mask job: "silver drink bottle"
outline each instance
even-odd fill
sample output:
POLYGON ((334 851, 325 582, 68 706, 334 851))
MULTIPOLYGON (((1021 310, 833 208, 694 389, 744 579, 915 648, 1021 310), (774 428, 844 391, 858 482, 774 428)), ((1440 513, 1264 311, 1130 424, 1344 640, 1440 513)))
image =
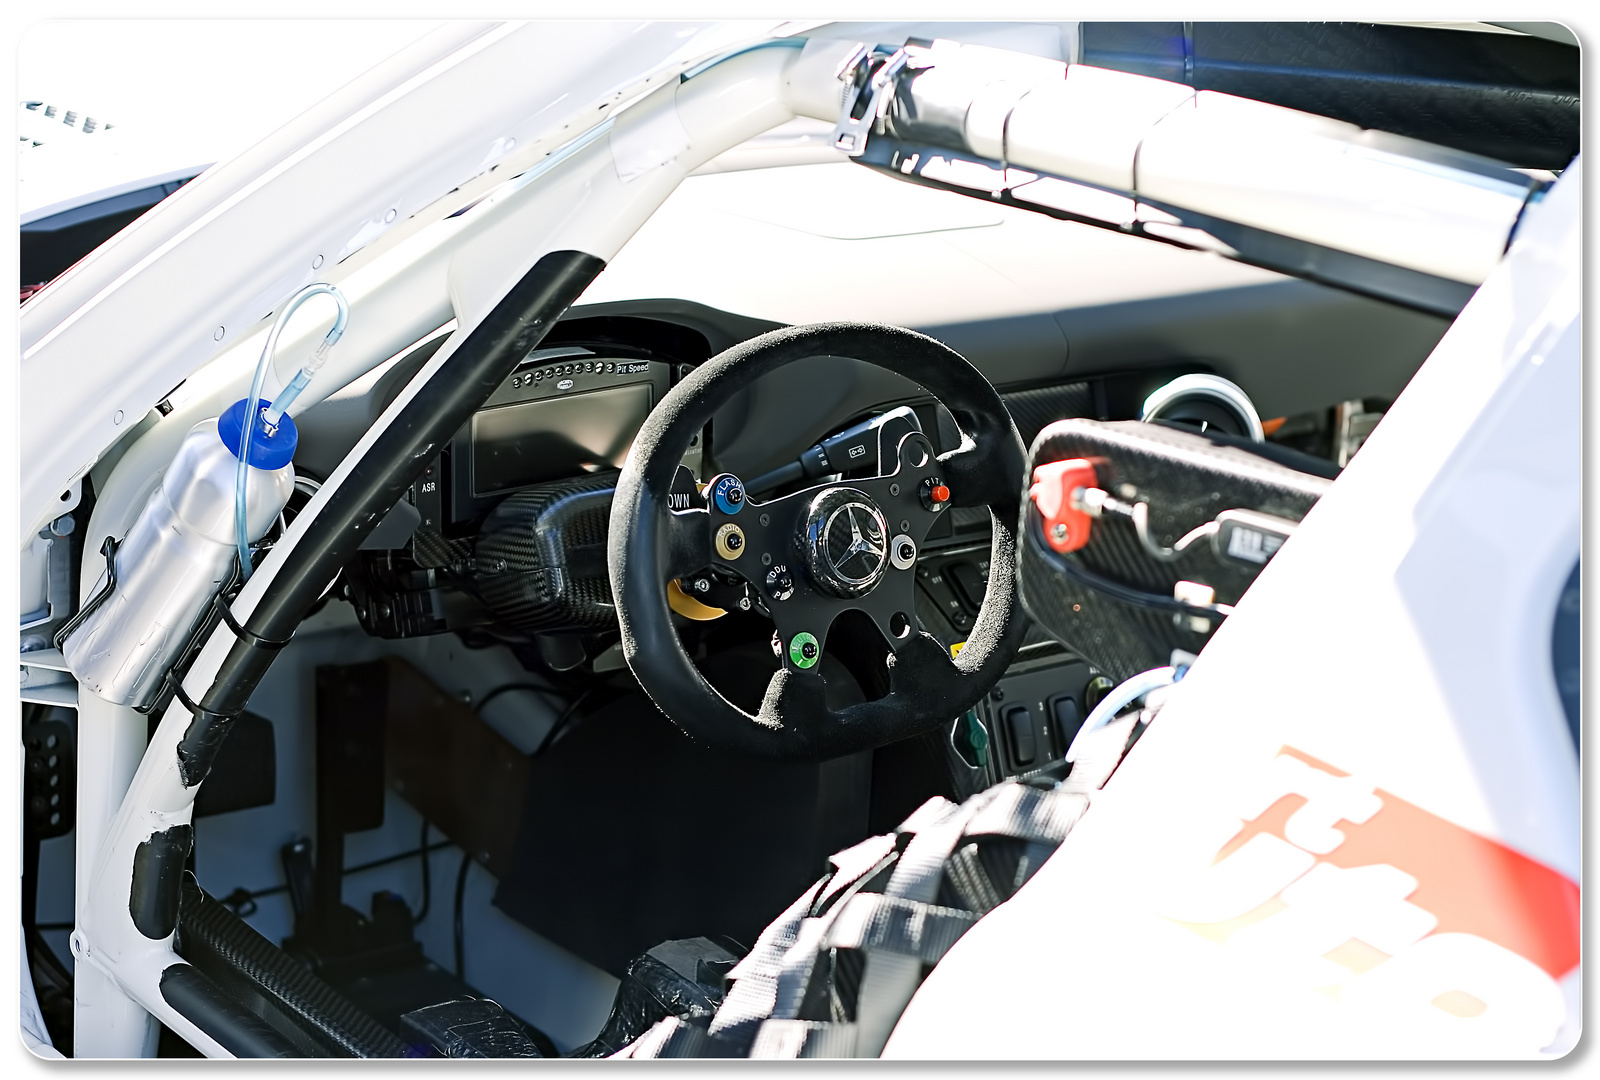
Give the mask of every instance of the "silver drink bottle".
MULTIPOLYGON (((141 708, 151 701, 185 643, 188 632, 231 575, 236 558, 235 508, 239 437, 245 402, 238 402, 218 419, 204 420, 189 432, 161 481, 115 553, 116 589, 71 632, 61 647, 67 664, 82 686, 117 704, 141 708)), ((264 536, 285 506, 294 488, 295 475, 291 460, 298 434, 287 416, 271 438, 259 430, 253 433, 246 489, 247 533, 252 542, 264 536)), ((91 595, 98 595, 107 581, 104 574, 91 595)))

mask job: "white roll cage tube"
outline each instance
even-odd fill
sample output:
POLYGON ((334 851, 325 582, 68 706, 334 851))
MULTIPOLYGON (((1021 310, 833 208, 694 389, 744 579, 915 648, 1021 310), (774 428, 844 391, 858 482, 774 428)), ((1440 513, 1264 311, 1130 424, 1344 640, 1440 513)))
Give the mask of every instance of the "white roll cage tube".
MULTIPOLYGON (((602 125, 591 126, 533 176, 505 183, 449 223, 449 230, 411 236, 366 290, 380 308, 389 286, 406 302, 440 313, 440 287, 462 330, 470 330, 548 252, 582 251, 608 261, 691 170, 723 151, 798 115, 837 119, 849 59, 861 46, 850 41, 809 40, 804 46, 744 50, 643 94, 602 125)), ((210 1057, 233 1056, 164 998, 159 987, 162 971, 179 962, 170 934, 160 939, 146 938, 129 913, 135 851, 159 833, 191 823, 195 790, 184 785, 176 749, 192 718, 186 706, 175 702, 163 717, 92 860, 92 874, 79 871, 77 927, 71 939, 81 978, 92 970, 125 993, 128 1010, 115 1000, 78 998, 84 1056, 138 1056, 150 1052, 150 1023, 134 1023, 139 1006, 210 1057), (95 1034, 93 1026, 115 1014, 120 1018, 95 1034)), ((968 122, 978 121, 1005 160, 1123 190, 1148 190, 1146 131, 1196 95, 1186 87, 1015 56, 1018 70, 1055 72, 1055 82, 980 80, 973 87, 968 122), (1135 154, 1144 188, 1133 183, 1135 154), (1125 93, 1135 79, 1144 95, 1125 93)), ((1526 197, 1443 168, 1429 172, 1371 156, 1351 155, 1366 184, 1331 194, 1301 171, 1280 176, 1274 212, 1287 207, 1315 218, 1341 198, 1349 211, 1337 218, 1346 224, 1354 217, 1355 200, 1380 192, 1386 204, 1416 219, 1403 228, 1379 228, 1383 241, 1367 254, 1478 282, 1499 256, 1526 197), (1372 186, 1379 175, 1412 182, 1372 186)), ((335 492, 397 415, 435 375, 466 334, 456 333, 441 348, 357 444, 277 544, 231 606, 242 625, 272 585, 285 554, 298 544, 335 492)), ((1201 148, 1214 168, 1209 185, 1197 181, 1186 190, 1214 208, 1244 189, 1244 204, 1258 197, 1257 187, 1226 166, 1238 140, 1201 148)), ((107 505, 132 506, 166 458, 135 446, 113 473, 103 499, 107 505)), ((197 701, 210 686, 236 639, 225 625, 211 635, 183 682, 185 695, 197 701)), ((80 776, 116 779, 119 768, 98 761, 95 741, 80 740, 80 776)), ((93 703, 81 714, 119 729, 144 722, 141 715, 93 703)), ((354 354, 360 343, 346 337, 347 372, 351 378, 386 358, 354 354)), ((1324 130, 1332 123, 1281 109, 1272 114, 1290 127, 1324 130)), ((1175 174, 1182 156, 1154 154, 1175 174)), ((1262 135, 1256 154, 1267 153, 1278 134, 1262 135)), ((1252 218, 1269 228, 1274 217, 1256 212, 1252 218)), ((382 326, 363 311, 362 326, 382 326)))
POLYGON ((1360 291, 1452 315, 1502 258, 1525 206, 1542 197, 1547 184, 1493 160, 1265 103, 1140 75, 1028 57, 988 47, 937 41, 931 45, 861 51, 850 61, 858 74, 835 130, 836 146, 884 171, 1155 238, 1338 284, 1382 276, 1376 263, 1406 272, 1360 291), (1277 266, 1286 257, 1252 245, 1252 232, 1299 241, 1317 251, 1277 266), (901 140, 888 154, 872 155, 867 126, 901 140), (1332 255, 1353 257, 1348 274, 1319 268, 1332 255), (903 136, 897 126, 896 95, 909 99, 903 136))

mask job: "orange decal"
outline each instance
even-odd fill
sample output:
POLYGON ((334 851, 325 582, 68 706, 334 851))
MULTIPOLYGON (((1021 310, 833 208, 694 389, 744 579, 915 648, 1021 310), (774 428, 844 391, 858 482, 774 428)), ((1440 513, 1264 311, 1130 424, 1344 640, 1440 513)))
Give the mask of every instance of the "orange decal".
POLYGON ((1219 850, 1212 860, 1213 865, 1230 856, 1255 836, 1264 833, 1282 838, 1288 821, 1294 813, 1306 805, 1309 799, 1299 794, 1288 794, 1277 800, 1267 810, 1245 824, 1238 833, 1219 850))
POLYGON ((1552 1045, 1569 1011, 1558 982, 1580 963, 1579 887, 1564 874, 1286 745, 1269 761, 1242 778, 1212 821, 1196 823, 1211 837, 1193 854, 1216 853, 1185 866, 1163 889, 1156 908, 1163 917, 1216 944, 1228 965, 1245 965, 1269 984, 1321 995, 1336 1003, 1353 1029, 1395 1040, 1396 1049, 1488 1056, 1529 1053, 1552 1045))
MULTIPOLYGON (((1374 790, 1384 806, 1362 825, 1340 824, 1347 840, 1321 858, 1341 869, 1388 863, 1417 878, 1418 885, 1409 902, 1432 913, 1439 921, 1434 933, 1469 933, 1490 940, 1530 960, 1558 979, 1578 965, 1580 957, 1580 891, 1578 885, 1563 875, 1495 841, 1455 825, 1381 789, 1374 790)), ((1281 752, 1329 773, 1345 775, 1302 752, 1284 746, 1281 752)))

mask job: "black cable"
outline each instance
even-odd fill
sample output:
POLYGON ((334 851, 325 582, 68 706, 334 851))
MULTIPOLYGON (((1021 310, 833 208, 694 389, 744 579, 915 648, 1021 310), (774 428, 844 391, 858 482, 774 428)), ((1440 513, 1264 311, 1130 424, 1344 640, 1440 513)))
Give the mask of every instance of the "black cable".
POLYGON ((464 954, 464 928, 463 911, 465 887, 472 862, 470 852, 464 851, 455 887, 453 933, 454 943, 455 975, 458 980, 464 982, 465 959, 464 954))
MULTIPOLYGON (((1125 604, 1159 612, 1204 618, 1215 624, 1221 623, 1234 609, 1229 605, 1200 606, 1159 594, 1144 591, 1099 575, 1074 558, 1065 556, 1050 549, 1035 533, 1042 535, 1042 523, 1037 523, 1026 531, 1026 540, 1041 561, 1078 585, 1125 604)), ((1038 519, 1035 509, 1030 516, 1038 519)))
POLYGON ((236 888, 226 896, 219 898, 219 902, 230 908, 237 916, 246 917, 255 913, 255 901, 259 898, 288 891, 288 884, 281 884, 257 890, 246 890, 241 887, 236 888))
MULTIPOLYGON (((454 846, 452 841, 442 840, 419 848, 406 851, 341 870, 345 876, 366 871, 454 846)), ((258 898, 288 891, 288 884, 280 884, 256 890, 235 889, 219 901, 234 909, 236 914, 245 915, 238 909, 258 898)), ((50 926, 40 928, 72 928, 72 923, 59 927, 50 926)))
POLYGON ((429 823, 425 817, 422 822, 419 852, 421 865, 423 898, 418 911, 413 918, 413 925, 420 924, 428 915, 431 903, 431 854, 428 843, 429 823))
POLYGON ((551 746, 576 715, 579 708, 599 688, 591 687, 577 696, 558 717, 535 748, 530 756, 538 756, 551 746))
POLYGON ((476 710, 480 715, 490 702, 503 694, 514 691, 526 691, 540 694, 557 702, 565 703, 568 699, 557 691, 549 687, 525 682, 513 682, 492 689, 477 703, 476 710))
MULTIPOLYGON (((345 868, 342 872, 347 875, 365 871, 416 857, 422 854, 423 849, 415 849, 388 856, 352 867, 345 868)), ((426 850, 430 852, 454 846, 453 842, 446 839, 427 846, 426 850)))
MULTIPOLYGON (((258 895, 269 895, 268 890, 263 890, 258 893, 253 893, 241 887, 237 887, 225 897, 219 899, 219 902, 230 908, 237 917, 246 918, 256 913, 258 906, 255 901, 258 895)), ((273 887, 275 891, 283 891, 287 886, 273 887)))

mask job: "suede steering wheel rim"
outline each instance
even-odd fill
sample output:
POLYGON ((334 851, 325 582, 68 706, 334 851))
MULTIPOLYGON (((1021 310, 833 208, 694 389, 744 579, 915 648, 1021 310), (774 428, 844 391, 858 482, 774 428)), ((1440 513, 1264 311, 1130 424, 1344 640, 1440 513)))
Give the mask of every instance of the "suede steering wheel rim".
POLYGON ((715 747, 770 757, 822 759, 882 746, 950 722, 977 703, 1000 678, 1021 643, 1025 622, 1017 597, 1015 554, 1025 456, 1019 434, 994 387, 968 360, 935 339, 903 328, 857 321, 782 328, 736 345, 698 367, 667 394, 645 420, 616 486, 609 526, 608 567, 626 661, 655 705, 691 738, 715 747), (853 357, 918 382, 950 411, 963 435, 961 447, 939 456, 923 434, 911 432, 885 453, 880 476, 819 485, 763 503, 718 501, 707 486, 707 507, 673 511, 668 492, 691 439, 731 396, 782 365, 826 355, 853 357), (792 566, 793 597, 767 600, 780 639, 780 664, 755 715, 738 708, 713 689, 691 662, 672 623, 666 583, 708 566, 738 574, 760 591, 771 564, 792 566), (993 527, 988 588, 983 604, 958 657, 915 625, 914 568, 890 561, 889 546, 909 537, 918 549, 937 516, 924 494, 940 483, 949 489, 949 506, 987 506, 993 527), (877 699, 830 711, 816 661, 832 617, 850 608, 865 611, 884 632, 889 651, 889 693, 877 699), (868 566, 883 547, 874 579, 863 595, 844 596, 829 537, 860 550, 851 566, 868 566), (742 539, 735 552, 715 540, 735 526, 742 539), (802 570, 803 556, 827 560, 819 571, 802 570), (802 534, 818 538, 802 553, 802 534))

